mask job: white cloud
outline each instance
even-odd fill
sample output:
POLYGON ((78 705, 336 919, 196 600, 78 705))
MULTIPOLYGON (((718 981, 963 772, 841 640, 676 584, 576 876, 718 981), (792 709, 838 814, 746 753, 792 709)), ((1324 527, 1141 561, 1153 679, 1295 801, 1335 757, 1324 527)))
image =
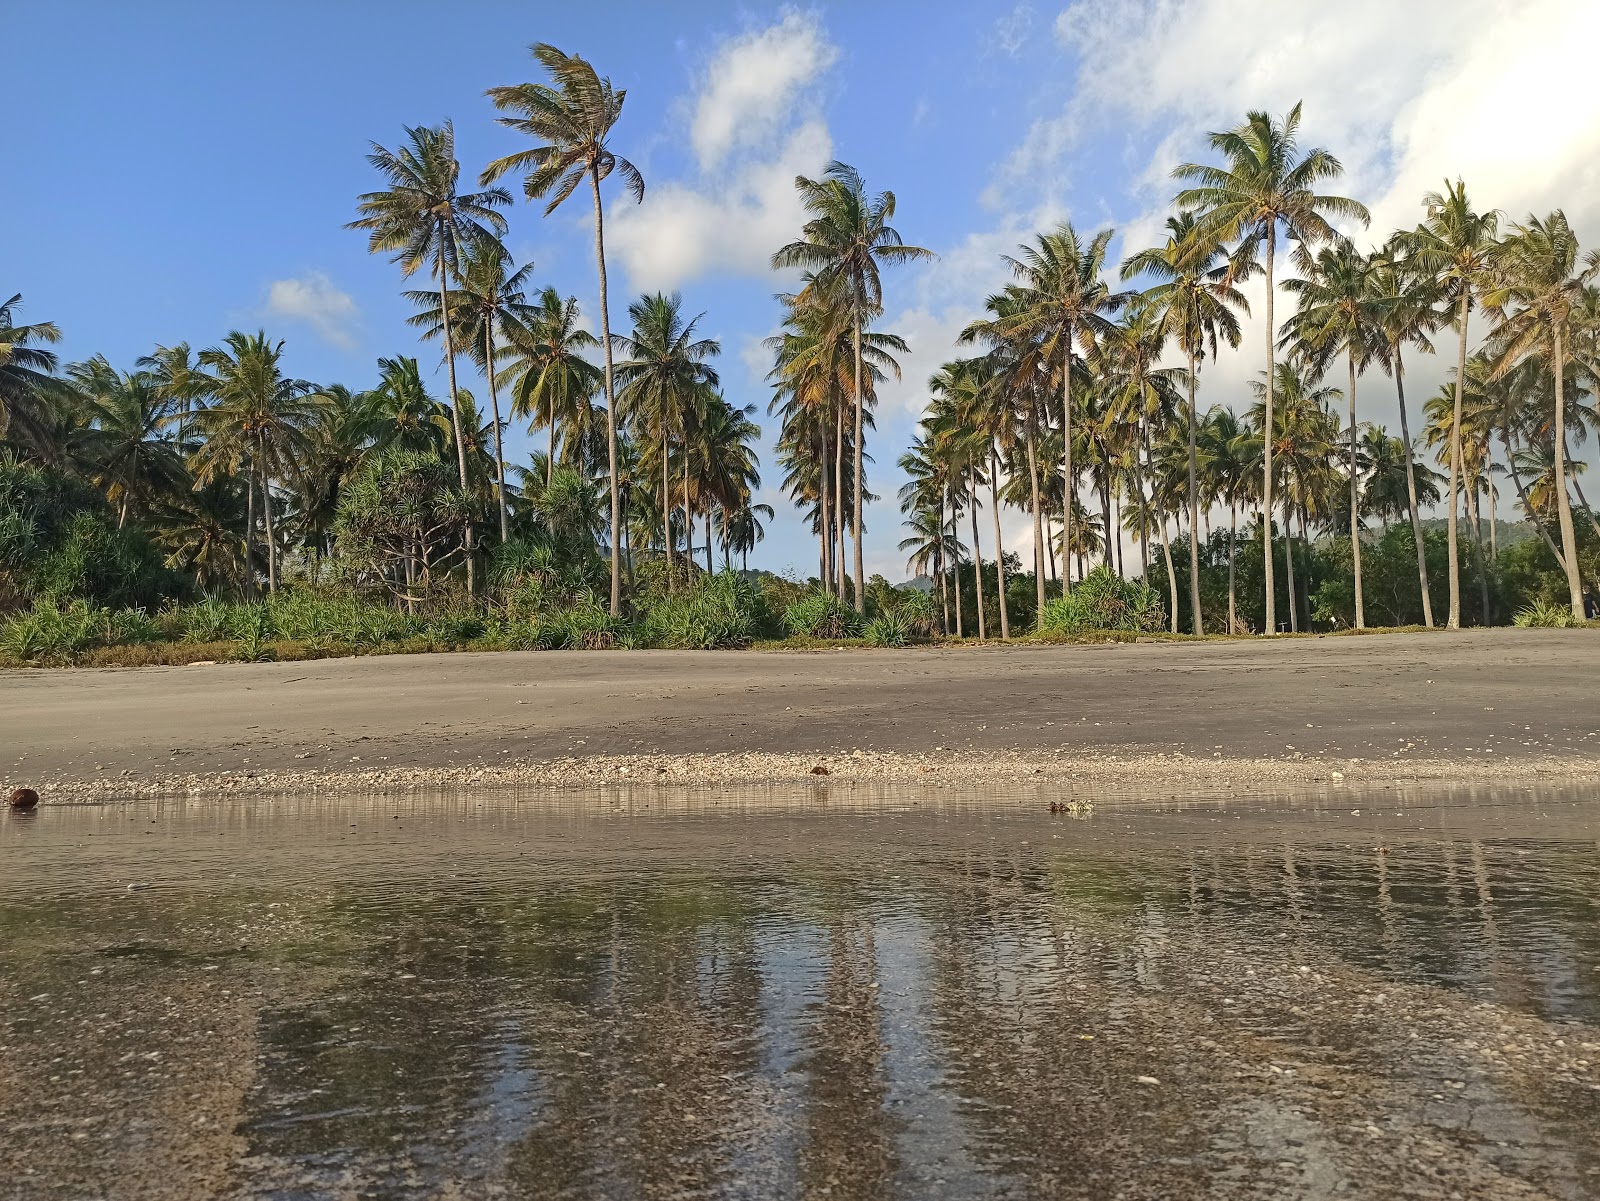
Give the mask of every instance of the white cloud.
POLYGON ((774 250, 796 237, 805 217, 793 183, 797 174, 818 175, 833 155, 829 130, 820 119, 810 120, 791 132, 770 158, 745 162, 716 184, 668 183, 649 191, 643 204, 614 208, 608 224, 608 249, 614 249, 626 267, 633 287, 646 290, 670 289, 710 271, 766 276, 774 250))
POLYGON ((993 45, 1003 53, 1015 57, 1027 43, 1033 30, 1035 15, 1033 8, 1025 3, 1020 3, 995 21, 991 35, 993 45))
POLYGON ((338 288, 325 273, 313 270, 296 277, 274 281, 269 285, 266 308, 270 314, 307 323, 331 344, 342 349, 354 349, 353 329, 359 317, 359 310, 351 296, 338 288))
POLYGON ((695 107, 690 131, 691 142, 702 170, 716 169, 737 148, 762 144, 779 132, 805 88, 833 64, 838 51, 827 39, 816 15, 788 10, 778 24, 725 41, 709 64, 695 107))
POLYGON ((772 252, 796 236, 805 214, 793 184, 796 175, 819 175, 833 156, 832 136, 821 113, 817 85, 838 55, 815 16, 789 11, 774 25, 727 40, 715 52, 686 111, 691 114, 689 133, 699 166, 695 178, 652 185, 641 205, 619 204, 611 213, 608 238, 636 288, 666 290, 710 272, 768 276, 772 252))

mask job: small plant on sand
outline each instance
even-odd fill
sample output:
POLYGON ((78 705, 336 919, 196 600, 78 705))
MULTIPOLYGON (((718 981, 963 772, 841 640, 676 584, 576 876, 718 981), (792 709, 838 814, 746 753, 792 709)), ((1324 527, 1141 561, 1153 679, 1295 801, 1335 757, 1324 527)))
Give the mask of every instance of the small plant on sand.
POLYGON ((1528 628, 1577 628, 1583 624, 1573 614, 1568 606, 1553 604, 1539 597, 1515 614, 1513 620, 1514 626, 1528 628))
POLYGON ((1144 583, 1124 581, 1102 566, 1092 571, 1066 595, 1049 601, 1041 614, 1040 629, 1044 633, 1067 634, 1095 631, 1149 632, 1161 629, 1165 622, 1165 613, 1158 592, 1144 583))
POLYGON ((913 633, 913 621, 909 615, 899 610, 891 610, 881 613, 866 624, 864 637, 868 644, 877 647, 904 647, 913 633))

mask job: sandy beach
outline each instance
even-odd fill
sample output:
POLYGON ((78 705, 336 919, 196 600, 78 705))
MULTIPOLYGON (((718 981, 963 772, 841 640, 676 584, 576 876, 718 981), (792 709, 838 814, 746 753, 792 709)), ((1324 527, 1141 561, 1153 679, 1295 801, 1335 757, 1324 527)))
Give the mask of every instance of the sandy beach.
POLYGON ((0 673, 1 769, 9 786, 27 784, 58 800, 181 793, 459 785, 588 785, 598 782, 790 782, 815 775, 894 781, 955 782, 1040 777, 1129 787, 1229 787, 1397 779, 1511 782, 1533 776, 1600 777, 1600 640, 1590 631, 1498 629, 1290 640, 814 652, 556 652, 394 656, 289 663, 0 673))

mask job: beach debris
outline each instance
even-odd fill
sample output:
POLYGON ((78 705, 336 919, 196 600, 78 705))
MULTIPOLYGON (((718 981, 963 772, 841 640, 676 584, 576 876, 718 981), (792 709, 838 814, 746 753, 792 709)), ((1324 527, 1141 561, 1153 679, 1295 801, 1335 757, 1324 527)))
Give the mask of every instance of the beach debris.
POLYGON ((39 795, 34 789, 23 787, 17 787, 9 794, 7 802, 12 810, 20 812, 29 812, 37 808, 39 803, 39 795))
POLYGON ((1135 1078, 1137 1084, 1154 1087, 1159 1087, 1160 1081, 1156 1078, 1145 1075, 1136 1076, 1135 1078))
POLYGON ((819 764, 812 767, 810 774, 817 776, 825 776, 831 774, 829 768, 823 765, 819 764))

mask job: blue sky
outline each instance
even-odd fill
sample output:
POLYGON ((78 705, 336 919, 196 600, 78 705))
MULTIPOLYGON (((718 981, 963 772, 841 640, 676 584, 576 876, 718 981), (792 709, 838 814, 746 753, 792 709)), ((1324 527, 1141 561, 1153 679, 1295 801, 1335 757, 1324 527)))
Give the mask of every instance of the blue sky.
MULTIPOLYGON (((1464 173, 1475 195, 1516 215, 1564 204, 1582 232, 1600 232, 1600 99, 1574 79, 1556 120, 1538 133, 1505 138, 1505 109, 1532 84, 1550 79, 1538 29, 1567 28, 1567 44, 1595 44, 1600 6, 1572 0, 1418 0, 1408 5, 1352 0, 1334 13, 1304 0, 1083 0, 1070 4, 875 3, 810 7, 717 3, 548 5, 481 3, 444 13, 435 3, 324 4, 147 3, 56 4, 22 7, 6 18, 11 95, 12 184, 0 198, 10 238, 0 261, 0 292, 25 294, 24 319, 58 321, 71 359, 101 351, 122 366, 160 342, 212 345, 230 329, 263 327, 288 341, 291 371, 318 381, 368 387, 379 355, 413 354, 432 367, 438 355, 411 335, 397 270, 342 226, 375 178, 364 157, 369 140, 395 144, 403 126, 454 119, 464 176, 521 143, 495 124, 484 88, 535 76, 526 45, 541 39, 586 56, 630 92, 614 145, 642 169, 650 191, 638 209, 611 194, 612 323, 641 289, 678 288, 724 350, 720 366, 730 400, 767 406, 760 340, 773 331, 781 279, 766 269, 767 256, 799 226, 790 181, 838 156, 899 196, 898 228, 941 259, 890 275, 885 325, 912 341, 905 384, 884 396, 873 487, 893 500, 893 460, 910 437, 927 375, 952 352, 953 335, 1005 276, 998 256, 1048 221, 1119 227, 1118 254, 1153 237, 1165 213, 1170 165, 1204 154, 1203 135, 1257 106, 1280 110, 1304 97, 1307 143, 1328 144, 1350 168, 1346 189, 1375 208, 1375 234, 1417 217, 1417 199, 1446 174, 1464 173)), ((549 217, 519 202, 508 239, 515 256, 594 313, 592 238, 586 205, 549 217)), ((766 495, 780 516, 754 561, 777 570, 814 571, 815 547, 782 496, 766 495)), ((1254 328, 1241 352, 1207 369, 1208 398, 1239 406, 1262 351, 1254 328)), ((887 501, 868 514, 869 568, 900 579, 898 514, 887 501)), ((1362 415, 1392 422, 1388 384, 1374 377, 1362 415)), ((762 457, 769 493, 779 474, 768 453, 762 457)))

